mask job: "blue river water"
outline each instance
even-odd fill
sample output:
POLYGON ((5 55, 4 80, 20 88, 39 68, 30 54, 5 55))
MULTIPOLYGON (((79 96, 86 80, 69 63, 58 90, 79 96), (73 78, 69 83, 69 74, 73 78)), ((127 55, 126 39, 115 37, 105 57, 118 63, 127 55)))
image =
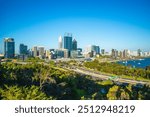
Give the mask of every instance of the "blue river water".
POLYGON ((132 66, 134 68, 144 68, 145 70, 146 66, 150 66, 150 58, 143 58, 145 59, 131 60, 125 61, 121 61, 117 62, 117 63, 127 66, 132 66))

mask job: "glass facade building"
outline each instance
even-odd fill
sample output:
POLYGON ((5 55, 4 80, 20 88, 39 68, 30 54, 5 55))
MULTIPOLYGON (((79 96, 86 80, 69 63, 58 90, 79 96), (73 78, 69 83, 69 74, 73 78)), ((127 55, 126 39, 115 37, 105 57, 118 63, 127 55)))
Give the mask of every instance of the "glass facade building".
POLYGON ((72 50, 77 50, 77 41, 74 39, 72 43, 72 50))
POLYGON ((4 41, 4 57, 7 58, 14 58, 15 56, 15 43, 13 38, 5 38, 4 41))
POLYGON ((21 44, 20 44, 19 48, 20 52, 20 55, 24 55, 28 54, 27 45, 21 44))
POLYGON ((68 33, 67 32, 64 36, 64 42, 63 46, 64 44, 64 49, 67 49, 68 51, 69 58, 71 53, 72 47, 72 34, 68 33))
POLYGON ((68 51, 71 51, 72 49, 72 34, 68 33, 67 32, 64 36, 64 49, 68 49, 68 51))

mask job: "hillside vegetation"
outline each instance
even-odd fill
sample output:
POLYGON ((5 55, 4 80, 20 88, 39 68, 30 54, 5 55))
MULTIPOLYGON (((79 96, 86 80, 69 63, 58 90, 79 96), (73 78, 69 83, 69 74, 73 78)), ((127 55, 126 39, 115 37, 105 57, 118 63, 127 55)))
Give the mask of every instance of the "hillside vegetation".
MULTIPOLYGON (((4 63, 0 65, 0 99, 3 100, 41 100, 76 100, 85 99, 83 100, 92 99, 99 100, 103 99, 107 100, 108 99, 117 99, 121 100, 128 99, 150 99, 150 90, 149 86, 144 86, 139 88, 132 85, 119 85, 115 84, 111 81, 107 80, 109 81, 94 80, 89 76, 81 75, 71 71, 56 67, 52 62, 48 65, 33 63, 22 65, 9 62, 8 63, 4 63)), ((88 64, 92 63, 86 63, 88 68, 88 65, 92 68, 93 67, 97 65, 95 63, 93 66, 88 64)), ((119 74, 124 71, 118 68, 119 72, 116 74, 119 74)), ((111 70, 114 74, 115 71, 113 65, 111 70)), ((102 67, 98 66, 101 70, 105 71, 108 69, 102 69, 102 67)), ((105 68, 105 63, 103 63, 103 67, 105 68)), ((148 76, 144 76, 145 78, 149 78, 148 76)))

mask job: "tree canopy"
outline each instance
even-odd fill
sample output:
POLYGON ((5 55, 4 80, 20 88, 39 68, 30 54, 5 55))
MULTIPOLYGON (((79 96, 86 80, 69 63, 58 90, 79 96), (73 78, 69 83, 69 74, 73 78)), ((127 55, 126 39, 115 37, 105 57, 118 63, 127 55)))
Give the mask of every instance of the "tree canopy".
MULTIPOLYGON (((84 75, 75 73, 75 72, 63 69, 58 67, 53 63, 52 63, 45 65, 42 63, 38 63, 34 62, 29 64, 22 64, 24 65, 9 62, 8 63, 4 63, 0 65, 0 99, 5 100, 47 100, 51 99, 56 100, 68 100, 93 99, 98 100, 105 99, 122 99, 120 100, 129 99, 150 99, 150 88, 149 86, 137 87, 134 85, 129 85, 125 86, 121 85, 118 85, 111 81, 107 81, 95 80, 93 79, 89 76, 84 75)), ((106 63, 100 64, 101 65, 97 64, 92 65, 91 63, 86 63, 87 68, 88 67, 95 68, 101 70, 106 71, 108 70, 114 73, 116 73, 116 72, 113 68, 115 66, 119 67, 118 68, 122 67, 115 64, 113 65, 112 69, 113 70, 109 70, 106 66, 110 66, 106 63)), ((139 72, 134 72, 140 75, 141 73, 139 72)), ((128 68, 124 68, 124 66, 123 69, 130 69, 128 68)), ((121 69, 120 72, 122 71, 121 69)))

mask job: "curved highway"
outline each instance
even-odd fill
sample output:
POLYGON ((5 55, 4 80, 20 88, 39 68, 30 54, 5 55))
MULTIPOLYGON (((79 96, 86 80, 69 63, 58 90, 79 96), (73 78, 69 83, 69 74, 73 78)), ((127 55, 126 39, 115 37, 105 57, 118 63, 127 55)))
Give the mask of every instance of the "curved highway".
MULTIPOLYGON (((108 80, 110 76, 108 75, 101 74, 90 70, 88 70, 77 68, 74 68, 70 70, 73 70, 75 72, 87 75, 98 78, 101 80, 108 80)), ((119 77, 119 78, 112 80, 115 82, 125 83, 134 84, 146 84, 150 85, 150 82, 139 81, 137 80, 133 80, 122 78, 119 77)))

